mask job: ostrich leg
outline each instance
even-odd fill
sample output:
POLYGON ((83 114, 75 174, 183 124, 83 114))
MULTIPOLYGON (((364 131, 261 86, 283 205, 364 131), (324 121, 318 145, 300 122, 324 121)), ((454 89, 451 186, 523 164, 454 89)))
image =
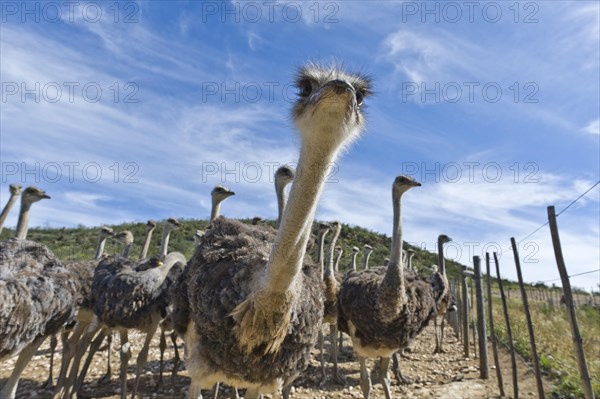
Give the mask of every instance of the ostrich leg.
POLYGON ((393 367, 393 372, 398 382, 398 384, 408 384, 412 383, 412 379, 404 376, 403 375, 401 371, 400 364, 400 359, 399 350, 392 355, 393 364, 392 369, 393 367))
POLYGON ((178 370, 180 362, 181 362, 177 346, 177 334, 174 330, 170 336, 172 341, 175 355, 174 356, 174 363, 171 378, 171 384, 174 385, 178 370))
POLYGON ((390 361, 390 357, 386 357, 381 359, 380 364, 379 374, 380 382, 382 383, 384 392, 386 399, 391 399, 390 380, 388 376, 388 372, 390 361))
POLYGON ((337 342, 338 332, 338 328, 336 323, 330 325, 330 343, 331 355, 333 359, 333 376, 335 382, 341 385, 345 385, 345 381, 343 377, 339 374, 338 363, 338 347, 337 342))
POLYGON ((135 382, 132 394, 131 399, 135 399, 139 385, 139 381, 140 375, 143 369, 146 364, 149 350, 150 343, 157 330, 159 325, 160 319, 156 319, 152 321, 154 322, 146 332, 146 337, 144 345, 137 358, 136 363, 136 375, 135 382))
POLYGON ((157 381, 156 390, 158 391, 161 389, 163 381, 164 361, 164 354, 166 347, 166 337, 163 329, 161 328, 160 342, 159 347, 160 351, 159 372, 158 383, 157 381))
POLYGON ((19 354, 17 361, 7 382, 0 392, 0 398, 11 399, 15 397, 20 376, 29 362, 43 342, 46 337, 42 337, 36 339, 22 350, 19 354))
POLYGON ((324 347, 324 336, 322 330, 318 333, 320 352, 321 373, 322 379, 319 385, 323 386, 326 382, 326 375, 324 347))
POLYGON ((131 349, 130 345, 128 341, 128 335, 126 330, 120 332, 120 342, 121 346, 120 353, 120 362, 121 360, 120 369, 121 390, 120 397, 122 399, 126 399, 127 393, 127 376, 128 362, 131 357, 131 349))
POLYGON ((112 331, 108 331, 106 336, 107 346, 106 348, 107 352, 107 369, 106 374, 102 377, 100 378, 99 382, 102 383, 110 383, 112 373, 111 362, 111 348, 112 344, 113 332, 112 331))
MULTIPOLYGON (((99 349, 103 341, 107 334, 111 334, 111 331, 106 328, 102 328, 94 340, 89 343, 89 353, 79 374, 77 377, 77 369, 75 369, 75 375, 77 379, 74 390, 76 392, 80 392, 82 387, 89 368, 94 355, 99 349)), ((83 349, 87 348, 87 342, 83 349)))
POLYGON ((371 382, 368 370, 366 364, 366 358, 360 357, 359 355, 360 371, 360 383, 362 390, 364 399, 369 399, 370 392, 371 388, 371 382))
POLYGON ((434 329, 436 346, 434 352, 434 354, 438 353, 442 353, 442 351, 439 334, 438 333, 438 329, 437 316, 435 316, 433 322, 434 320, 434 329))
POLYGON ((50 341, 50 352, 51 350, 50 356, 49 375, 47 380, 46 380, 42 386, 44 388, 51 388, 53 384, 53 372, 54 356, 57 344, 58 344, 58 340, 56 336, 57 335, 52 335, 50 341))

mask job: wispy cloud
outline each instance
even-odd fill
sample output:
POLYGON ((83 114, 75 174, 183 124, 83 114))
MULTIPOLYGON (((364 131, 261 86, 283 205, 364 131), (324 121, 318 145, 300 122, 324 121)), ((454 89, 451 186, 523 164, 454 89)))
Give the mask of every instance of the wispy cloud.
POLYGON ((586 126, 582 129, 585 132, 594 135, 600 135, 600 120, 596 119, 595 121, 592 121, 586 126))

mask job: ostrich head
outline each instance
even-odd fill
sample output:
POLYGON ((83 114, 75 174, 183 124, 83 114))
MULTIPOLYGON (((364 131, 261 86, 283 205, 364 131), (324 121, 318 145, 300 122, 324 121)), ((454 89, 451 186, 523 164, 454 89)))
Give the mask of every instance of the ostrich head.
POLYGON ((362 110, 363 99, 371 94, 371 86, 370 79, 364 75, 347 73, 335 66, 327 67, 315 64, 309 64, 298 71, 296 79, 299 97, 292 111, 293 118, 307 147, 316 150, 321 149, 322 153, 336 153, 338 148, 344 144, 349 144, 357 137, 364 126, 364 118, 362 110))
POLYGON ((175 230, 181 227, 182 224, 176 219, 174 218, 168 218, 165 223, 165 229, 170 232, 175 230))
POLYGON ((443 244, 447 243, 451 241, 453 239, 445 234, 440 234, 438 238, 438 242, 442 243, 443 244))
POLYGON ((372 246, 368 245, 370 244, 365 244, 364 247, 364 252, 366 255, 371 253, 373 250, 372 246))
POLYGON ((147 231, 151 231, 155 229, 157 225, 157 223, 153 220, 148 220, 146 226, 147 231))
POLYGON ((22 186, 19 184, 10 184, 9 186, 9 190, 12 196, 13 195, 18 195, 20 194, 22 190, 22 186))
POLYGON ((265 220, 265 219, 259 216, 257 216, 253 218, 251 222, 252 225, 264 225, 266 221, 265 220))
POLYGON ((284 186, 292 182, 295 176, 295 170, 290 167, 286 165, 283 165, 278 168, 275 173, 275 179, 277 184, 280 184, 284 186))
POLYGON ((105 226, 102 226, 99 233, 100 234, 100 238, 101 240, 114 235, 114 233, 113 229, 105 226))
POLYGON ((211 196, 213 200, 219 203, 231 196, 235 195, 235 192, 234 192, 230 190, 226 187, 221 185, 218 185, 214 187, 214 188, 211 192, 211 196))
POLYGON ((421 186, 421 183, 407 176, 402 175, 396 177, 393 186, 394 193, 399 196, 413 187, 417 187, 421 186))
POLYGON ((360 249, 358 247, 354 246, 353 245, 352 250, 353 254, 360 252, 360 249))
POLYGON ((126 245, 130 245, 133 243, 134 239, 132 232, 128 230, 124 230, 114 235, 114 239, 115 239, 122 244, 128 246, 126 245))
POLYGON ((26 203, 31 203, 39 201, 43 199, 50 199, 51 197, 47 195, 44 191, 34 186, 29 186, 23 191, 22 195, 21 200, 26 203))

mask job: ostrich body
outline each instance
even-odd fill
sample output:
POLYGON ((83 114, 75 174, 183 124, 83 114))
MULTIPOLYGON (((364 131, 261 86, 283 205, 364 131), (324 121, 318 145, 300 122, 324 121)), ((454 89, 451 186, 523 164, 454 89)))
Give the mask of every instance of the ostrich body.
POLYGON ((4 223, 11 209, 21 193, 22 187, 18 184, 10 184, 9 187, 10 197, 5 206, 0 214, 0 234, 1 234, 4 223))
POLYGON ((140 260, 146 258, 150 245, 152 236, 157 224, 156 222, 152 220, 148 220, 146 226, 146 234, 145 239, 140 255, 140 260))
POLYGON ((17 362, 9 379, 0 393, 0 397, 10 399, 15 397, 18 380, 25 367, 47 336, 57 333, 65 323, 72 320, 75 314, 75 304, 79 288, 77 283, 70 273, 47 247, 38 243, 26 240, 30 208, 33 203, 45 198, 50 198, 45 192, 35 187, 29 187, 23 191, 16 238, 0 242, 0 320, 0 360, 19 354, 17 362))
POLYGON ((299 171, 291 190, 288 202, 276 237, 268 231, 221 218, 214 220, 188 265, 189 281, 187 292, 193 324, 188 327, 186 335, 187 360, 186 365, 191 378, 190 397, 201 398, 200 388, 209 388, 219 380, 234 386, 249 388, 245 398, 258 398, 261 393, 273 392, 283 386, 290 387, 291 382, 307 367, 311 349, 316 342, 323 315, 323 286, 319 277, 319 270, 305 254, 316 207, 330 163, 334 161, 343 144, 358 135, 363 123, 359 107, 368 91, 368 80, 347 74, 336 68, 328 69, 312 65, 300 70, 297 83, 300 90, 300 98, 294 109, 294 118, 301 135, 299 171))
POLYGON ((401 216, 401 197, 407 190, 421 184, 405 176, 398 176, 395 180, 392 188, 394 224, 390 262, 387 267, 378 267, 349 273, 343 283, 338 297, 339 309, 339 324, 341 329, 349 334, 352 340, 354 349, 359 357, 361 372, 361 387, 365 398, 369 398, 371 383, 366 366, 366 357, 381 357, 379 376, 383 385, 386 398, 391 398, 390 388, 387 373, 392 354, 403 347, 426 327, 428 321, 437 313, 437 299, 441 294, 436 293, 429 282, 413 273, 404 271, 401 260, 402 239, 401 216))
POLYGON ((279 229, 283 213, 287 203, 287 199, 285 193, 285 188, 288 184, 292 182, 295 176, 295 171, 287 165, 284 165, 279 167, 275 173, 274 177, 278 208, 278 218, 276 224, 276 229, 279 229))
POLYGON ((363 262, 363 270, 365 270, 369 268, 368 266, 369 258, 373 250, 372 246, 365 244, 364 247, 363 253, 364 257, 363 262))

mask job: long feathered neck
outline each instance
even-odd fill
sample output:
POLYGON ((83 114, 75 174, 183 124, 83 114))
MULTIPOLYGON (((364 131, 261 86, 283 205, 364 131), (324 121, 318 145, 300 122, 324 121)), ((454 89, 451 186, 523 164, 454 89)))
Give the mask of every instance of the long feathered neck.
POLYGON ((164 280, 169 273, 170 269, 178 263, 186 264, 188 262, 185 258, 181 253, 177 252, 171 252, 165 257, 162 265, 161 266, 145 270, 139 273, 160 274, 161 278, 158 280, 164 280))
POLYGON ((343 254, 343 253, 340 249, 340 251, 337 258, 335 262, 334 269, 335 272, 338 272, 339 268, 339 264, 342 256, 343 254))
POLYGON ((372 252, 370 251, 364 253, 363 269, 368 269, 368 266, 369 258, 372 252))
POLYGON ((307 244, 310 234, 310 229, 313 222, 318 200, 323 188, 329 168, 336 156, 338 148, 329 151, 318 148, 311 148, 303 145, 300 153, 299 166, 299 172, 292 186, 288 203, 285 209, 280 227, 277 232, 277 236, 267 268, 266 290, 270 292, 283 293, 290 288, 296 276, 300 273, 307 244))
POLYGON ((390 258, 385 275, 380 285, 378 292, 378 302, 381 306, 379 311, 382 311, 384 317, 393 318, 398 314, 405 303, 405 286, 403 268, 401 259, 403 240, 402 235, 401 212, 401 201, 402 193, 397 193, 394 189, 393 194, 393 224, 392 247, 390 258))
POLYGON ((324 256, 324 247, 325 237, 329 232, 329 230, 325 230, 323 231, 322 231, 319 237, 318 254, 318 258, 317 262, 319 263, 321 279, 323 279, 325 268, 324 261, 325 263, 324 256))
POLYGON ((221 200, 214 197, 212 199, 211 215, 210 220, 211 222, 215 220, 216 218, 220 216, 220 212, 221 200))
POLYGON ((278 210, 278 218, 276 224, 276 229, 279 229, 281 222, 283 212, 286 206, 287 200, 285 192, 285 188, 286 184, 281 182, 279 179, 275 179, 275 186, 277 198, 278 210))
POLYGON ((17 200, 19 194, 13 193, 11 191, 11 195, 8 201, 0 214, 0 234, 2 231, 3 225, 10 211, 14 204, 17 200))
POLYGON ((32 202, 28 201, 24 201, 22 198, 18 222, 15 235, 15 238, 20 239, 26 239, 28 231, 29 217, 30 210, 32 202))
POLYGON ((133 243, 132 241, 131 243, 127 243, 124 248, 122 255, 122 257, 127 259, 129 257, 131 249, 132 249, 133 243))
POLYGON ((160 254, 164 256, 166 256, 168 251, 168 247, 170 235, 170 231, 171 231, 166 224, 163 228, 163 230, 161 240, 160 254))
POLYGON ((330 243, 329 255, 327 267, 324 276, 325 278, 333 276, 335 270, 334 261, 335 246, 341 230, 339 227, 335 227, 334 234, 330 243))
POLYGON ((101 235, 99 239, 96 251, 94 258, 95 260, 99 260, 102 256, 103 252, 104 252, 105 244, 107 237, 103 235, 101 235))
POLYGON ((152 234, 153 236, 154 227, 148 229, 146 235, 143 247, 140 254, 140 259, 144 259, 146 258, 151 240, 152 234))
POLYGON ((438 261, 440 269, 440 273, 445 276, 445 261, 443 251, 443 242, 439 237, 438 239, 438 244, 437 242, 438 248, 438 261))
POLYGON ((357 267, 356 260, 358 253, 359 252, 353 252, 352 259, 352 269, 353 271, 357 271, 357 267))

